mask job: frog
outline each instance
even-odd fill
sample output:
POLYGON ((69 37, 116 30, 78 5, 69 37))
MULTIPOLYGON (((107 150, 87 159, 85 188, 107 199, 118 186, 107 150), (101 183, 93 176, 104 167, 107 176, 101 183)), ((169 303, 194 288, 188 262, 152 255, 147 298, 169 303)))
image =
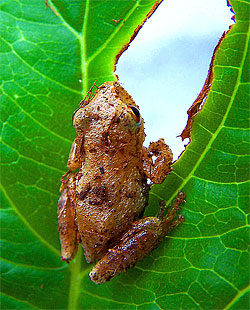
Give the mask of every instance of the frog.
POLYGON ((110 81, 104 83, 86 100, 82 100, 77 110, 73 113, 72 120, 76 133, 69 155, 67 166, 68 170, 61 179, 60 197, 58 203, 58 228, 61 247, 61 259, 69 263, 77 253, 79 244, 81 244, 87 263, 96 263, 89 273, 90 279, 97 284, 102 284, 132 267, 155 249, 169 232, 173 228, 183 221, 183 216, 175 216, 179 205, 184 201, 183 194, 179 194, 172 209, 164 217, 164 207, 160 206, 158 217, 143 217, 145 209, 148 204, 149 190, 152 184, 161 184, 172 169, 173 153, 162 137, 156 142, 151 142, 148 148, 143 145, 145 139, 144 124, 139 108, 132 98, 119 82, 110 81))

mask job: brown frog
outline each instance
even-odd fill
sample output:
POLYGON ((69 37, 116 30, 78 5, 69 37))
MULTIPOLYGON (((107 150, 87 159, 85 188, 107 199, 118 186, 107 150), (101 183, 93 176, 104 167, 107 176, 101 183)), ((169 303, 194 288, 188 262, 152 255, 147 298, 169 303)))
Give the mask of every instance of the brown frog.
POLYGON ((78 243, 82 245, 87 262, 98 262, 91 270, 89 275, 92 281, 98 284, 104 283, 132 266, 152 251, 160 243, 170 230, 183 220, 182 215, 174 220, 174 216, 178 206, 184 198, 182 194, 178 197, 174 208, 164 217, 161 209, 158 217, 150 217, 142 218, 148 199, 149 184, 148 179, 153 183, 162 183, 167 175, 171 170, 172 152, 162 139, 150 144, 149 148, 145 148, 143 144, 145 137, 143 121, 138 108, 130 95, 122 88, 118 82, 107 82, 99 86, 93 98, 81 102, 80 107, 73 113, 73 124, 77 134, 71 149, 67 166, 69 171, 62 177, 61 196, 58 203, 58 219, 61 248, 61 259, 67 261, 72 260, 77 251, 78 243), (155 156, 156 160, 151 159, 155 156))

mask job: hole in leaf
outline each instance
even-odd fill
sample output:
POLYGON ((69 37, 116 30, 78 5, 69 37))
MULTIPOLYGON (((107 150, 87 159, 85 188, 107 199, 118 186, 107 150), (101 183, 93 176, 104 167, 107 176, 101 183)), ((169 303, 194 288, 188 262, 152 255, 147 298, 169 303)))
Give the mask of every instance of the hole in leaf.
POLYGON ((178 136, 185 127, 187 119, 187 111, 201 90, 207 75, 214 48, 223 33, 233 22, 232 18, 233 14, 225 1, 221 0, 194 0, 190 1, 182 0, 169 0, 163 2, 142 28, 137 36, 128 49, 119 59, 116 72, 119 77, 120 82, 131 95, 140 107, 141 114, 145 121, 146 145, 162 136, 172 149, 175 161, 184 149, 184 145, 188 144, 187 138, 183 143, 178 136))

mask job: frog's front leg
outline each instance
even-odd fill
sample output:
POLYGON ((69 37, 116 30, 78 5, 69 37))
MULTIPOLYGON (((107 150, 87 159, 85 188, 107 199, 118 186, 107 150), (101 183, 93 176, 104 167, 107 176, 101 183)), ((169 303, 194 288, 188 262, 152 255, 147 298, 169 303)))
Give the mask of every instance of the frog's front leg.
POLYGON ((143 162, 143 169, 148 178, 154 183, 162 183, 166 177, 170 172, 172 170, 171 165, 173 158, 173 154, 171 150, 168 145, 165 144, 164 139, 160 139, 156 142, 151 142, 148 148, 143 148, 142 160, 143 162), (153 156, 157 158, 153 162, 153 156))
POLYGON ((126 232, 123 235, 118 244, 114 248, 110 249, 106 255, 93 267, 89 275, 92 281, 97 284, 101 284, 120 274, 124 271, 126 271, 149 254, 153 250, 157 247, 166 235, 175 227, 185 219, 181 214, 175 219, 175 215, 179 205, 184 201, 184 194, 180 191, 173 207, 164 218, 162 212, 160 212, 159 217, 146 217, 133 223, 131 228, 126 232))

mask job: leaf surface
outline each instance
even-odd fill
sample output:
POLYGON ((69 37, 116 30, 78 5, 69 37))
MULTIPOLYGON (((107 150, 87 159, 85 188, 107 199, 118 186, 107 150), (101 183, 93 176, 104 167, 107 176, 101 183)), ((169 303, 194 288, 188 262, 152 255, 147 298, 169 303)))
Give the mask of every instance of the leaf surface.
POLYGON ((89 267, 80 251, 74 261, 69 266, 60 261, 60 248, 58 240, 56 206, 59 195, 60 177, 65 172, 68 153, 75 134, 71 124, 71 117, 79 102, 96 79, 98 85, 107 80, 115 80, 113 69, 116 55, 129 40, 137 26, 142 23, 155 1, 148 0, 134 1, 79 1, 54 0, 46 9, 43 1, 31 0, 5 0, 0 3, 1 101, 1 165, 2 233, 1 237, 2 271, 2 309, 108 309, 247 309, 249 297, 249 228, 247 218, 249 211, 249 125, 248 120, 249 98, 249 1, 231 0, 236 16, 236 23, 222 42, 215 60, 213 84, 206 104, 193 123, 192 140, 164 184, 152 188, 147 214, 154 214, 158 208, 158 200, 163 198, 169 202, 174 199, 178 190, 183 190, 188 198, 184 209, 185 223, 172 232, 153 253, 128 272, 106 284, 97 286, 88 279, 89 267))

